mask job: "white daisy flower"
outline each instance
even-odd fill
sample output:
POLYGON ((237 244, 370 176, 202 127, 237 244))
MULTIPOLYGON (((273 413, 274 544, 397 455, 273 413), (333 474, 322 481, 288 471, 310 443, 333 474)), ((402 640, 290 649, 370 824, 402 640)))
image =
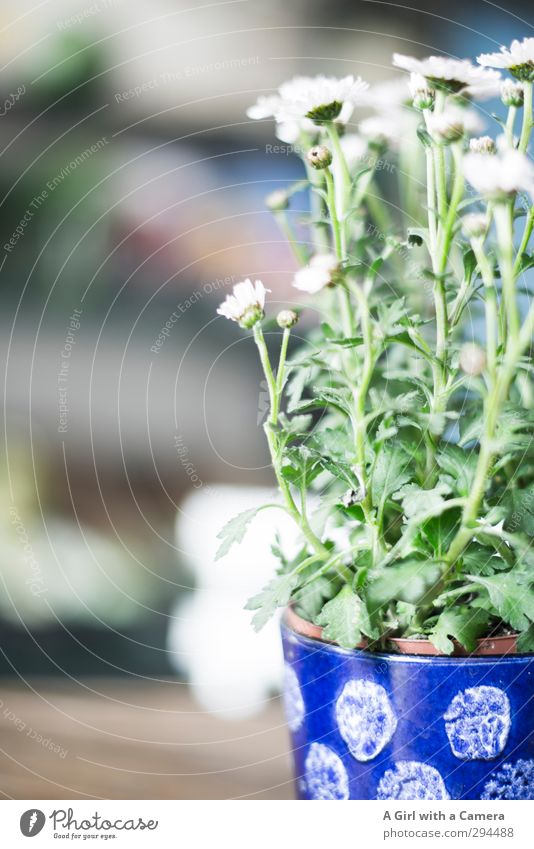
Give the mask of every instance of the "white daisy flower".
POLYGON ((500 52, 485 54, 481 54, 477 59, 478 63, 483 66, 506 69, 514 76, 518 79, 529 82, 534 81, 534 37, 522 39, 522 41, 513 40, 510 47, 501 46, 500 52))
POLYGON ((486 135, 473 138, 469 140, 469 150, 473 153, 484 153, 491 154, 495 152, 496 146, 494 139, 486 135))
POLYGON ((522 152, 509 148, 498 150, 497 154, 492 156, 480 153, 468 153, 464 158, 464 172, 467 179, 476 190, 485 196, 498 200, 505 199, 520 191, 526 191, 534 198, 534 165, 522 152))
MULTIPOLYGON (((340 141, 340 145, 348 167, 351 171, 360 163, 366 160, 367 154, 367 141, 359 135, 355 133, 349 133, 341 137, 340 141)), ((332 170, 336 177, 337 160, 333 159, 332 170)))
POLYGON ((464 373, 470 376, 477 376, 483 373, 486 366, 486 356, 484 351, 477 345, 473 343, 465 343, 460 350, 459 362, 460 366, 464 373))
POLYGON ((276 129, 276 136, 282 141, 288 144, 293 144, 298 141, 302 133, 314 136, 317 132, 317 128, 310 119, 304 118, 300 120, 283 118, 283 120, 278 120, 277 116, 282 115, 282 98, 278 95, 271 95, 267 96, 260 96, 254 104, 246 110, 247 116, 254 120, 260 120, 268 118, 275 118, 277 122, 276 129))
POLYGON ((256 120, 272 116, 281 127, 285 137, 302 128, 316 130, 315 125, 335 120, 345 123, 350 119, 354 106, 362 102, 362 95, 369 85, 360 78, 350 75, 343 78, 328 77, 321 75, 314 77, 299 76, 281 84, 276 95, 259 97, 257 103, 247 110, 247 116, 256 120), (306 119, 311 123, 300 125, 306 119))
POLYGON ((309 294, 315 294, 320 291, 325 287, 333 283, 333 277, 339 269, 339 264, 337 258, 332 254, 317 254, 311 258, 308 265, 296 272, 293 283, 294 287, 309 294))
POLYGON ((218 314, 236 322, 243 328, 250 328, 264 317, 265 296, 268 291, 260 280, 256 280, 253 284, 249 278, 233 286, 233 293, 227 297, 217 310, 218 314))
POLYGON ((489 221, 488 216, 484 213, 471 213, 464 216, 461 220, 462 230, 467 237, 472 238, 479 238, 484 236, 489 226, 489 221))
POLYGON ((278 116, 279 120, 307 117, 316 123, 321 123, 338 119, 346 123, 351 116, 354 106, 362 103, 362 95, 369 86, 359 77, 350 75, 343 78, 329 77, 320 75, 315 77, 297 77, 282 84, 279 89, 281 100, 281 107, 278 116))
POLYGON ((427 119, 427 128, 432 137, 439 143, 448 143, 460 139, 467 133, 480 132, 484 125, 478 115, 472 110, 451 105, 445 108, 443 112, 435 113, 429 113, 427 119))
POLYGON ((277 95, 262 96, 264 95, 258 97, 256 103, 249 107, 246 111, 247 116, 255 120, 259 120, 271 117, 274 117, 279 110, 281 98, 277 95))
POLYGON ((362 104, 373 108, 380 112, 387 114, 391 109, 400 109, 404 106, 409 105, 410 96, 405 77, 401 75, 388 80, 371 85, 362 95, 362 104))
POLYGON ((401 118, 401 114, 394 112, 389 115, 377 115, 369 117, 360 122, 359 127, 360 132, 370 143, 374 142, 380 145, 393 145, 398 141, 399 137, 401 118))
POLYGON ((393 64, 397 67, 424 77, 431 86, 447 90, 452 93, 460 93, 477 98, 492 97, 498 90, 501 76, 498 72, 475 67, 469 60, 459 60, 437 56, 431 56, 421 60, 413 57, 395 53, 393 57, 393 64))

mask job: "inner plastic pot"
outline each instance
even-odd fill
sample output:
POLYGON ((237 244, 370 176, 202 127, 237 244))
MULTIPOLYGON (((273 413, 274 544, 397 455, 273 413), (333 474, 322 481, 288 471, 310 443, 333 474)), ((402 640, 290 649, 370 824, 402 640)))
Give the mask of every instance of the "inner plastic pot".
MULTIPOLYGON (((517 653, 517 634, 483 638, 477 640, 476 650, 470 654, 457 640, 452 640, 455 647, 451 656, 457 657, 480 656, 504 656, 517 653)), ((424 639, 402 638, 390 637, 389 642, 392 649, 400 654, 420 656, 448 656, 441 652, 428 640, 424 639)), ((288 606, 284 614, 284 620, 289 628, 306 637, 327 643, 332 642, 323 638, 323 628, 307 621, 298 615, 292 606, 288 606)), ((368 644, 364 639, 356 648, 363 649, 367 648, 368 644)))

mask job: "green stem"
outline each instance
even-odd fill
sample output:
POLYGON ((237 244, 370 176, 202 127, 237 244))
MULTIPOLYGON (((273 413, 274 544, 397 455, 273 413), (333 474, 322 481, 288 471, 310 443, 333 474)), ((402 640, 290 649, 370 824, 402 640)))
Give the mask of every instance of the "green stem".
POLYGON ((287 240, 297 260, 301 265, 305 265, 308 261, 308 256, 306 251, 301 244, 297 240, 293 229, 291 225, 286 212, 281 210, 274 213, 275 219, 280 229, 287 240))
POLYGON ((517 252, 514 264, 513 272, 516 277, 519 273, 523 255, 526 251, 532 232, 534 224, 534 206, 531 206, 526 216, 525 224, 520 245, 517 252))
POLYGON ((281 399, 284 384, 285 368, 285 364, 287 356, 288 345, 291 332, 291 328, 284 328, 281 345, 278 366, 276 374, 276 409, 273 415, 274 421, 277 421, 279 413, 279 406, 281 399))
POLYGON ((524 153, 526 153, 533 124, 532 118, 533 118, 532 104, 533 86, 533 82, 523 82, 524 94, 524 99, 523 116, 522 129, 518 149, 524 153))
POLYGON ((333 122, 326 122, 325 127, 332 145, 334 155, 339 166, 341 174, 343 190, 342 192, 343 200, 342 208, 341 212, 342 216, 346 213, 346 207, 352 182, 352 179, 342 147, 337 129, 333 122))
MULTIPOLYGON (((447 266, 457 215, 458 206, 463 196, 464 184, 462 165, 462 152, 460 144, 453 145, 454 178, 449 206, 445 214, 447 198, 443 155, 436 156, 440 150, 442 155, 443 149, 435 145, 434 150, 436 170, 436 189, 438 197, 438 207, 440 214, 437 243, 435 237, 430 239, 430 246, 433 270, 435 275, 434 288, 434 301, 436 320, 436 362, 432 364, 433 378, 433 399, 431 412, 434 416, 444 412, 446 408, 445 388, 447 371, 447 343, 449 331, 449 324, 444 277, 447 266)), ((435 459, 437 439, 432 434, 426 442, 426 485, 432 487, 436 478, 435 459)), ((429 232, 435 232, 435 217, 429 215, 429 232)))
POLYGON ((511 105, 508 112, 507 119, 505 127, 505 136, 508 144, 511 148, 513 145, 514 128, 517 111, 517 107, 511 105))
POLYGON ((259 352, 260 358, 268 388, 270 403, 270 416, 264 428, 266 435, 274 472, 288 512, 299 527, 307 541, 321 559, 328 559, 331 555, 328 549, 323 545, 310 526, 306 517, 299 511, 292 494, 288 483, 283 476, 281 466, 281 453, 274 427, 278 424, 279 402, 279 394, 277 388, 277 380, 274 376, 260 322, 256 322, 253 328, 254 339, 259 352))
MULTIPOLYGON (((321 196, 314 189, 322 187, 322 183, 320 173, 305 161, 305 165, 308 179, 311 189, 309 193, 310 199, 310 212, 313 221, 317 222, 322 221, 324 208, 321 196)), ((322 225, 313 224, 311 228, 311 238, 314 252, 319 253, 329 250, 329 244, 328 237, 322 225)))
POLYGON ((362 371, 357 384, 353 389, 354 406, 353 419, 355 442, 355 451, 359 476, 365 492, 361 505, 364 514, 365 520, 373 535, 373 552, 375 563, 383 553, 383 546, 379 524, 374 514, 371 499, 370 487, 366 471, 366 453, 367 425, 365 411, 367 395, 372 378, 375 364, 373 332, 367 297, 357 283, 353 288, 358 305, 364 343, 364 358, 362 371))
POLYGON ((483 238, 472 238, 471 243, 485 287, 485 315, 486 337, 487 367, 491 383, 494 383, 496 376, 498 337, 498 304, 492 264, 487 257, 483 249, 483 238))
POLYGON ((450 575, 457 559, 476 532, 475 522, 485 493, 489 474, 497 454, 495 446, 495 435, 497 423, 508 394, 510 386, 516 374, 518 362, 525 350, 532 341, 534 330, 534 303, 530 309, 517 337, 509 339, 503 362, 496 380, 487 397, 484 407, 484 433, 482 437, 474 480, 463 510, 461 527, 452 542, 446 559, 449 565, 450 575))
POLYGON ((435 176, 433 154, 430 147, 425 148, 426 164, 427 200, 428 230, 429 228, 429 250, 432 262, 434 263, 437 249, 437 229, 436 206, 435 176))
POLYGON ((324 171, 327 189, 327 203, 330 216, 333 239, 334 241, 335 253, 340 262, 344 260, 344 255, 341 229, 337 213, 335 197, 335 190, 334 181, 330 169, 326 168, 324 171))
MULTIPOLYGON (((432 147, 434 158, 436 177, 437 209, 439 217, 439 224, 442 225, 445 219, 447 204, 447 186, 445 164, 445 150, 443 145, 439 145, 434 143, 432 147)), ((443 112, 446 102, 446 92, 438 90, 436 93, 434 108, 435 115, 443 112)))
POLYGON ((519 313, 516 295, 516 276, 514 272, 513 216, 513 202, 496 203, 494 212, 500 256, 500 266, 502 282, 503 305, 507 334, 514 340, 519 330, 519 313))

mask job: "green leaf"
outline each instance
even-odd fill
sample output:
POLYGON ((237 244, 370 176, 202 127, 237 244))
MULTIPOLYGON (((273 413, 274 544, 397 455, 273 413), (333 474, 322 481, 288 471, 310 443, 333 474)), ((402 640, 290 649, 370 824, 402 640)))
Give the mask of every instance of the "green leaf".
POLYGON ((249 524, 262 507, 254 507, 240 513, 229 521, 224 526, 217 535, 217 539, 221 539, 222 541, 215 555, 215 560, 218 560, 227 554, 234 543, 238 543, 242 541, 247 530, 249 524))
POLYGON ((350 586, 346 585, 341 590, 333 599, 326 603, 316 620, 317 624, 323 626, 323 635, 325 639, 334 641, 344 648, 355 648, 361 641, 364 628, 370 630, 367 613, 364 602, 353 592, 350 586))
POLYGON ((296 368, 286 391, 287 405, 288 414, 294 411, 301 401, 302 395, 310 376, 311 370, 309 366, 296 368))
POLYGON ((432 489, 423 489, 419 485, 412 483, 408 483, 400 489, 394 494, 393 498, 402 502, 403 511, 407 518, 414 518, 419 514, 423 514, 437 509, 446 502, 442 496, 450 493, 450 486, 444 482, 440 482, 432 489))
POLYGON ((379 575, 370 581, 367 594, 371 605, 373 609, 381 607, 396 599, 412 604, 418 604, 423 602, 427 594, 440 579, 442 566, 427 560, 410 560, 391 566, 385 567, 379 575))
POLYGON ((309 444, 323 456, 327 456, 333 459, 347 462, 354 453, 354 442, 351 434, 346 429, 342 430, 327 427, 315 430, 309 444))
POLYGON ((517 531, 522 532, 530 536, 534 536, 534 484, 522 489, 512 486, 508 488, 501 502, 508 514, 504 523, 504 529, 513 532, 517 531))
POLYGON ((497 556, 494 548, 474 542, 472 542, 462 556, 464 571, 476 575, 489 576, 500 570, 508 568, 508 564, 501 557, 497 556))
MULTIPOLYGON (((336 586, 332 581, 325 576, 320 576, 306 584, 295 593, 294 597, 297 607, 297 612, 306 619, 313 622, 327 601, 332 598, 335 592, 336 586)), ((337 587, 339 587, 339 582, 337 582, 337 587)))
POLYGON ((534 592, 531 585, 532 579, 527 578, 524 573, 513 570, 506 573, 502 573, 488 577, 467 575, 474 583, 481 586, 487 591, 491 604, 498 615, 513 628, 519 631, 523 631, 529 627, 530 623, 534 621, 534 592))
POLYGON ((460 606, 452 609, 448 609, 441 613, 429 635, 429 639, 436 648, 445 654, 451 654, 454 648, 451 637, 455 639, 469 652, 475 651, 477 639, 485 633, 489 619, 488 613, 483 610, 460 606))
POLYGON ((454 537, 458 531, 461 513, 461 508, 447 510, 440 515, 427 520, 421 527, 422 534, 431 546, 434 555, 438 560, 444 557, 454 537))
POLYGON ((317 453, 312 451, 305 445, 298 445, 287 449, 284 453, 284 461, 281 470, 283 477, 287 480, 300 486, 308 486, 317 476, 321 470, 321 457, 317 453))
POLYGON ((325 338, 330 340, 335 339, 337 334, 331 326, 326 322, 321 322, 321 329, 325 338))
POLYGON ((245 609, 258 611, 252 619, 252 623, 255 630, 258 631, 270 620, 278 608, 286 606, 289 602, 293 592, 299 581, 299 575, 292 573, 279 576, 270 581, 262 591, 250 599, 245 606, 245 609))
POLYGON ((534 625, 530 625, 527 630, 522 632, 518 637, 517 642, 517 648, 518 652, 523 653, 529 653, 534 652, 534 625))
POLYGON ((521 257, 520 263, 520 267, 518 271, 519 274, 534 266, 534 254, 523 253, 521 257))
POLYGON ((436 460, 441 469, 448 475, 447 482, 450 483, 460 496, 467 496, 471 490, 476 468, 477 460, 477 455, 473 452, 466 451, 455 445, 448 445, 436 455, 436 460))
POLYGON ((408 459, 405 453, 397 448, 391 449, 385 446, 379 453, 374 466, 371 479, 371 495, 373 506, 378 507, 382 513, 386 500, 412 477, 408 465, 408 459))
POLYGON ((469 247, 464 250, 463 257, 464 273, 466 281, 470 281, 477 266, 477 261, 474 253, 472 249, 469 247))
POLYGON ((363 346, 364 342, 363 336, 354 336, 356 337, 334 338, 330 340, 333 344, 346 348, 357 347, 363 346))

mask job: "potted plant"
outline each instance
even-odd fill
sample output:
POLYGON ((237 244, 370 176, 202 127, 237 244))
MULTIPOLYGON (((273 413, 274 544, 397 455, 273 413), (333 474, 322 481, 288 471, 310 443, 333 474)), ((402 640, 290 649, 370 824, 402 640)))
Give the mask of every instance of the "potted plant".
MULTIPOLYGON (((267 198, 301 265, 293 280, 320 318, 288 356, 291 333, 300 316, 291 308, 276 316, 282 335, 275 363, 263 335, 266 289, 259 280, 240 282, 218 311, 253 332, 269 393, 270 412, 265 431, 281 500, 264 506, 286 510, 301 531, 301 548, 290 556, 272 541, 280 563, 276 577, 248 603, 258 629, 281 607, 286 607, 282 627, 286 666, 285 702, 293 743, 298 796, 307 799, 534 799, 534 554, 529 543, 534 527, 533 393, 531 348, 534 320, 526 272, 534 262, 529 246, 534 220, 534 169, 527 155, 532 122, 534 38, 470 62, 437 57, 420 60, 395 54, 394 64, 412 76, 369 89, 359 78, 298 78, 282 85, 275 96, 261 98, 248 114, 253 118, 275 117, 278 136, 301 152, 307 179, 267 198), (473 105, 499 94, 509 110, 496 139, 479 135, 480 113, 473 105), (309 215, 291 211, 294 193, 309 190, 309 215), (376 113, 360 122, 357 135, 349 124, 355 108, 372 106, 376 113)), ((221 531, 221 555, 242 538, 257 510, 243 512, 221 531)))

